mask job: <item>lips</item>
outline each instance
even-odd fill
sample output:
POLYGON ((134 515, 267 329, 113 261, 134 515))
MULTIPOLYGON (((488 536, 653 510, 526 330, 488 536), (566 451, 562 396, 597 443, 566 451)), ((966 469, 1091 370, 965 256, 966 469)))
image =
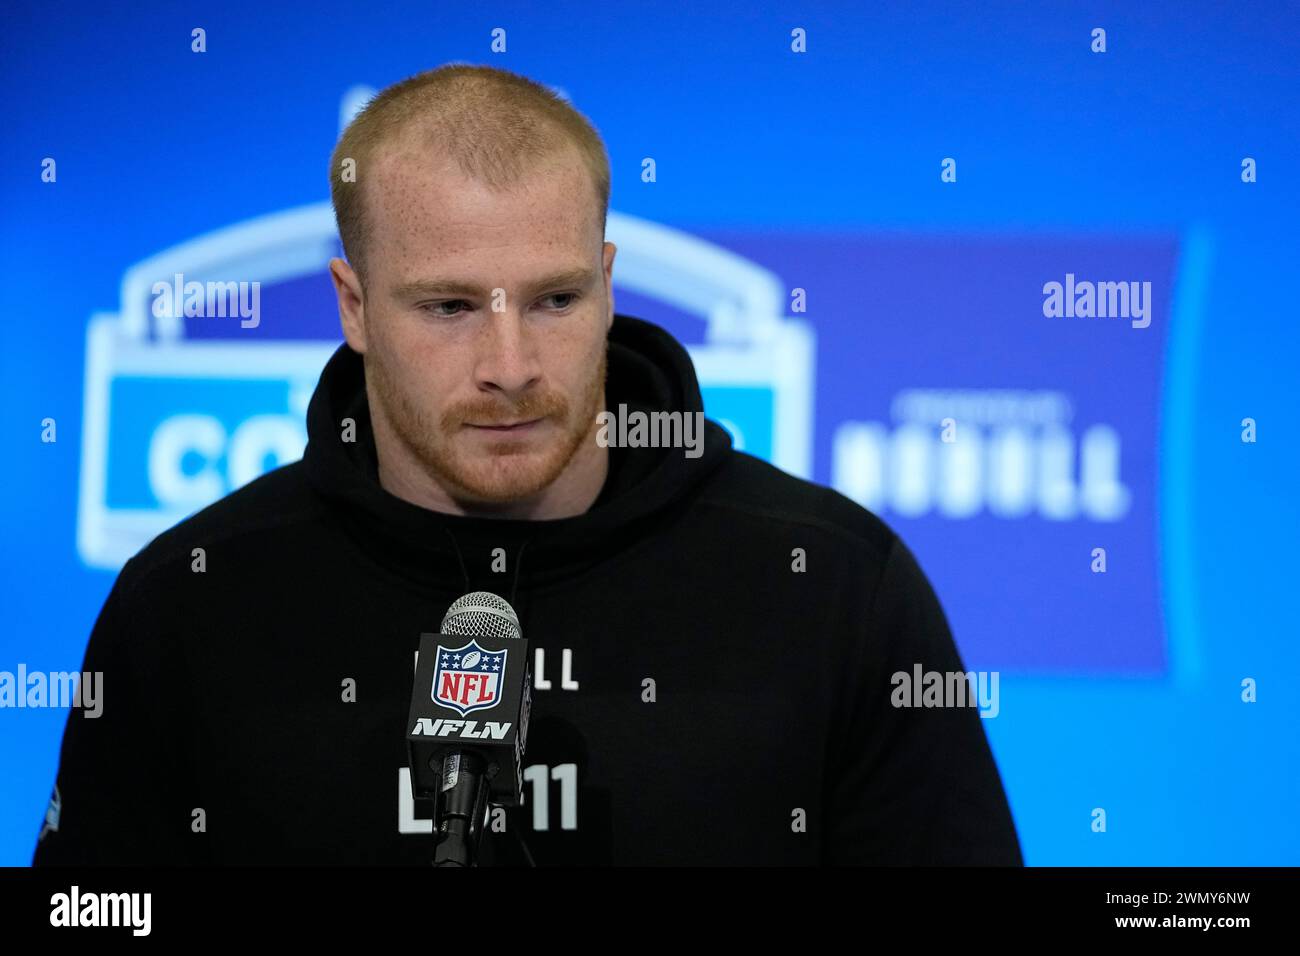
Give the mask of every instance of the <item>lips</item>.
POLYGON ((522 432, 537 424, 541 419, 530 420, 507 424, 493 425, 479 425, 471 424, 470 427, 496 433, 509 434, 522 432))

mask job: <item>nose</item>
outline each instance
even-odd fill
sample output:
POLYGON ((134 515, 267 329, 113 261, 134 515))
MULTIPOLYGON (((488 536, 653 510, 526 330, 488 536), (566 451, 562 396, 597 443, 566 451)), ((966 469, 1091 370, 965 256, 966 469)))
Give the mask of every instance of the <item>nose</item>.
POLYGON ((476 369, 476 378, 480 389, 498 392, 513 401, 536 385, 542 373, 532 335, 517 310, 508 309, 499 313, 489 313, 476 369))

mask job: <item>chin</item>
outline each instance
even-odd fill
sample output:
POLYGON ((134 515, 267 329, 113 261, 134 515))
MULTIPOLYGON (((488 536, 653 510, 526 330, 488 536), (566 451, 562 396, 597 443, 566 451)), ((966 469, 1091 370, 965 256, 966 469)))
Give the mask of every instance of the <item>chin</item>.
POLYGON ((505 504, 531 497, 553 483, 563 469, 563 463, 537 453, 492 456, 491 462, 464 463, 452 473, 455 481, 467 494, 484 503, 505 504))

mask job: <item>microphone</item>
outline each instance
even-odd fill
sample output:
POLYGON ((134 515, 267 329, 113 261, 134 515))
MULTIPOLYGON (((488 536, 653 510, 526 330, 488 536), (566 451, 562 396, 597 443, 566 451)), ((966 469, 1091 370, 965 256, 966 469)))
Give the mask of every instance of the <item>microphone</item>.
POLYGON ((474 866, 490 808, 489 800, 511 807, 521 804, 523 757, 531 699, 531 663, 516 613, 508 602, 491 592, 469 592, 451 605, 437 634, 421 634, 407 736, 413 796, 434 800, 436 831, 434 866, 474 866))

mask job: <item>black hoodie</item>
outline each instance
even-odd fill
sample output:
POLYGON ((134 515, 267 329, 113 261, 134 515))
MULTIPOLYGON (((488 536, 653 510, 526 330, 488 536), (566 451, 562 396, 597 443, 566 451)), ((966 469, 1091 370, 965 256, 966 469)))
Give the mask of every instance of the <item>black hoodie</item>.
MULTIPOLYGON (((407 503, 379 486, 361 357, 343 344, 327 364, 311 402, 304 458, 261 477, 160 535, 124 566, 89 639, 83 670, 103 673, 102 715, 71 713, 65 730, 52 821, 36 844, 34 863, 430 863, 434 852, 427 804, 411 800, 404 737, 419 634, 436 630, 449 603, 469 590, 491 590, 512 602, 537 658, 522 807, 497 812, 482 849, 482 865, 612 864, 1022 863, 1016 833, 978 711, 970 707, 895 707, 893 674, 964 671, 940 605, 911 552, 880 519, 844 497, 734 450, 724 429, 708 421, 702 455, 690 458, 682 448, 611 448, 610 474, 596 504, 580 517, 535 521, 452 516, 407 503)), ((617 315, 609 336, 608 408, 701 412, 700 391, 687 352, 660 327, 617 315)))

